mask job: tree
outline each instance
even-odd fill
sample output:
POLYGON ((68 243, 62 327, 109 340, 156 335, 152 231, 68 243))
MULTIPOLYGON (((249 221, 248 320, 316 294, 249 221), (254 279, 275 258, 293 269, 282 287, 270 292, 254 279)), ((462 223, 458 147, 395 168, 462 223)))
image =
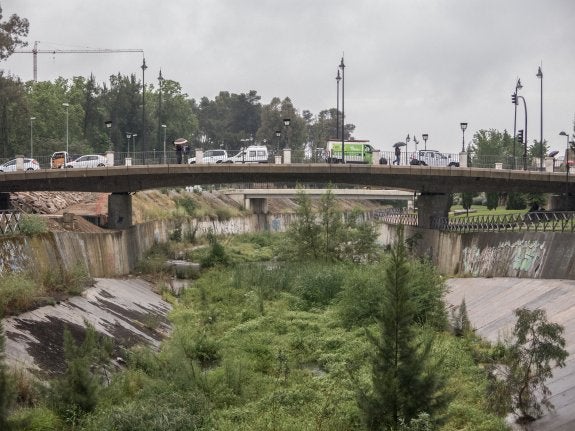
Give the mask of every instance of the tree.
POLYGON ((486 195, 486 205, 488 210, 497 209, 497 207, 499 203, 499 193, 497 192, 488 192, 484 195, 486 195))
POLYGON ((4 60, 14 53, 15 49, 18 47, 23 47, 28 45, 23 39, 28 35, 29 27, 29 23, 27 19, 21 18, 14 13, 7 21, 1 21, 3 17, 1 5, 0 7, 0 60, 4 60))
POLYGON ((400 227, 399 236, 391 251, 391 255, 385 270, 383 301, 383 306, 379 321, 379 334, 375 335, 368 331, 368 337, 375 349, 372 355, 371 389, 369 393, 360 392, 358 401, 367 430, 379 430, 398 429, 402 423, 408 423, 423 413, 434 415, 439 413, 445 406, 447 398, 442 392, 444 381, 438 372, 433 369, 430 357, 432 339, 428 338, 422 342, 418 342, 414 322, 417 309, 409 284, 410 274, 408 269, 407 254, 403 238, 403 229, 400 227))
POLYGON ((473 200, 473 193, 471 192, 463 192, 465 193, 461 193, 461 201, 463 209, 467 210, 467 216, 469 213, 469 209, 471 208, 473 200))
POLYGON ((517 320, 513 330, 512 339, 508 344, 503 361, 504 365, 504 378, 497 381, 496 386, 498 394, 504 393, 503 399, 507 400, 512 411, 519 415, 519 422, 530 421, 542 416, 544 408, 551 410, 553 406, 549 399, 551 392, 544 382, 553 376, 553 367, 564 367, 568 353, 565 349, 564 328, 559 324, 548 322, 546 313, 543 309, 530 310, 526 308, 519 308, 514 311, 517 320))
POLYGON ((289 228, 288 243, 288 253, 298 260, 302 260, 317 259, 320 248, 320 227, 316 222, 310 198, 301 187, 297 192, 297 195, 295 200, 298 207, 296 211, 297 220, 291 223, 289 228))

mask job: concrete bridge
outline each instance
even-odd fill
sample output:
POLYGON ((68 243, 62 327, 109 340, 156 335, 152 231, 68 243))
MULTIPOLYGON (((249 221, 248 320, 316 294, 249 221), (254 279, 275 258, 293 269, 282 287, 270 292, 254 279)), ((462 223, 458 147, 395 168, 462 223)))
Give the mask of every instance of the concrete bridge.
MULTIPOLYGON (((413 208, 414 200, 414 192, 400 190, 356 188, 349 189, 305 188, 305 193, 312 198, 320 198, 325 195, 329 190, 334 196, 347 199, 387 201, 407 201, 408 208, 413 208)), ((223 193, 227 195, 242 205, 247 209, 251 209, 259 213, 267 213, 267 200, 276 198, 293 198, 297 197, 299 190, 292 188, 252 188, 248 189, 236 189, 224 190, 223 193)))
POLYGON ((166 187, 213 184, 261 183, 307 184, 330 184, 377 187, 419 192, 418 209, 424 224, 433 218, 447 216, 449 192, 527 192, 556 194, 557 198, 549 205, 547 209, 575 210, 575 201, 571 193, 573 179, 566 173, 541 172, 478 168, 443 168, 422 166, 366 165, 344 164, 332 165, 323 163, 318 164, 262 164, 156 165, 121 166, 82 169, 54 169, 0 173, 0 208, 8 202, 8 193, 20 191, 74 191, 111 193, 109 200, 109 227, 119 229, 128 228, 132 223, 131 193, 142 190, 166 187))

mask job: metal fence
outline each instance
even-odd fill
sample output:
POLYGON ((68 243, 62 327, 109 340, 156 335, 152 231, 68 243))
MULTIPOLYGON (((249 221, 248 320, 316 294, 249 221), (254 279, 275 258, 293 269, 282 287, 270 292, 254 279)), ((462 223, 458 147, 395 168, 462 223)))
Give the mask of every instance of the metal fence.
MULTIPOLYGON (((536 157, 491 156, 487 155, 477 156, 472 154, 468 161, 468 166, 478 168, 528 170, 534 171, 541 170, 541 160, 536 157)), ((153 150, 145 152, 114 152, 114 166, 120 166, 128 164, 139 165, 178 164, 178 155, 173 148, 168 148, 164 154, 164 150, 153 150), (125 161, 130 158, 130 162, 125 161)), ((313 152, 300 149, 291 151, 291 163, 326 163, 324 151, 313 152)), ((417 165, 418 155, 415 151, 401 151, 399 166, 417 165)), ((393 151, 379 151, 379 159, 374 163, 391 164, 396 158, 393 151)), ((51 155, 37 155, 33 158, 39 162, 41 168, 47 169, 51 167, 51 155)), ((283 160, 283 151, 269 147, 267 163, 274 163, 277 155, 283 160)), ((445 157, 441 159, 459 162, 460 153, 442 153, 445 157)), ((565 166, 558 160, 554 160, 553 172, 565 172, 565 166)), ((186 164, 190 158, 195 157, 194 150, 189 153, 181 155, 181 164, 186 164)), ((441 167, 445 166, 446 162, 427 160, 426 165, 441 167)), ((235 151, 227 151, 229 159, 240 153, 240 149, 235 151)), ((247 163, 251 162, 248 157, 241 160, 247 163)), ((0 160, 0 164, 10 160, 10 159, 0 160)))
POLYGON ((566 232, 573 233, 575 230, 575 212, 569 211, 545 211, 541 212, 529 212, 524 214, 491 215, 454 218, 441 217, 432 219, 432 228, 446 231, 459 232, 506 232, 521 231, 544 232, 566 232))
POLYGON ((418 215, 412 211, 404 208, 386 208, 388 209, 379 210, 374 212, 374 218, 385 223, 392 224, 400 224, 414 226, 418 226, 418 215))
POLYGON ((18 233, 20 230, 20 221, 22 213, 18 211, 6 210, 2 210, 0 213, 0 234, 4 235, 18 233))

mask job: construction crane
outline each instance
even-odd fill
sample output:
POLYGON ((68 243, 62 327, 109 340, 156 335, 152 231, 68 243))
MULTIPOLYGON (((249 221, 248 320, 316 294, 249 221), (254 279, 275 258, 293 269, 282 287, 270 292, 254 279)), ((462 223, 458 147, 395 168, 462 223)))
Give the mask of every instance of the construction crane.
POLYGON ((83 53, 91 54, 96 53, 144 53, 144 50, 140 49, 88 49, 90 48, 82 49, 54 49, 50 50, 46 49, 38 49, 38 41, 34 41, 34 48, 30 50, 18 50, 13 53, 33 53, 33 78, 34 82, 37 82, 37 54, 60 54, 83 53))

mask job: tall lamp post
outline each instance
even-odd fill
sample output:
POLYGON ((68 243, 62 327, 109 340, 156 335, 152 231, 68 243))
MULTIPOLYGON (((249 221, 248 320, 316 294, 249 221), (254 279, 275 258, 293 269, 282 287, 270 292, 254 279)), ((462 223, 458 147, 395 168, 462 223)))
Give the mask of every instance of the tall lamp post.
POLYGON ((112 125, 112 121, 109 120, 105 122, 106 127, 108 130, 108 135, 109 141, 108 150, 111 151, 112 151, 112 142, 111 137, 112 125))
POLYGON ((564 131, 562 131, 558 134, 561 136, 565 136, 567 140, 566 154, 565 156, 566 176, 566 192, 565 190, 566 195, 568 195, 568 191, 569 173, 570 167, 569 163, 569 159, 570 147, 569 149, 570 144, 569 139, 569 135, 564 131))
POLYGON ((145 140, 146 132, 146 128, 145 105, 145 71, 147 67, 145 60, 143 57, 143 62, 141 67, 142 71, 142 145, 143 157, 144 163, 146 158, 146 138, 145 140))
POLYGON ((164 132, 163 141, 163 163, 166 164, 166 133, 167 127, 165 124, 161 124, 161 129, 162 127, 164 132))
POLYGON ((423 133, 425 134, 422 134, 422 137, 424 141, 424 148, 426 151, 426 143, 428 138, 428 134, 427 133, 423 133))
POLYGON ((543 171, 543 159, 544 155, 543 134, 543 75, 541 66, 540 66, 537 73, 536 77, 540 79, 540 171, 543 171))
POLYGON ((289 128, 291 121, 291 119, 289 118, 284 118, 283 121, 284 125, 286 129, 286 141, 287 143, 286 148, 290 149, 290 143, 289 128))
POLYGON ((126 132, 127 144, 127 156, 129 159, 130 147, 129 149, 130 144, 130 140, 132 136, 132 133, 130 132, 126 132))
POLYGON ((406 143, 405 148, 405 160, 406 166, 408 163, 408 159, 407 161, 408 155, 407 157, 408 148, 408 144, 410 141, 411 140, 409 134, 406 136, 405 143, 406 143))
POLYGON ((516 132, 517 134, 516 125, 517 110, 518 98, 518 90, 522 89, 522 85, 520 80, 519 77, 516 83, 515 91, 512 95, 512 102, 514 105, 514 118, 513 141, 513 169, 517 168, 516 167, 516 132))
POLYGON ((66 109, 66 154, 64 166, 66 165, 68 161, 69 141, 69 113, 68 109, 69 107, 69 103, 64 103, 62 104, 66 109))
POLYGON ((339 68, 341 69, 342 75, 341 77, 342 81, 342 112, 341 131, 342 153, 342 163, 345 163, 345 135, 344 131, 345 127, 345 119, 344 96, 344 84, 345 80, 344 75, 344 70, 345 68, 344 59, 342 55, 341 62, 339 68))
POLYGON ((33 158, 33 121, 37 118, 35 117, 30 117, 30 158, 33 158))
POLYGON ((134 157, 136 153, 135 148, 136 148, 135 145, 136 137, 139 135, 136 133, 132 133, 132 152, 134 155, 134 157))
POLYGON ((527 171, 527 141, 528 143, 527 126, 528 122, 527 121, 527 110, 525 98, 523 96, 517 95, 517 100, 520 99, 523 101, 524 110, 525 116, 525 122, 523 140, 523 169, 527 171))
MULTIPOLYGON (((161 142, 161 130, 164 125, 163 125, 162 121, 163 117, 162 112, 163 114, 162 107, 162 101, 163 91, 162 91, 164 79, 162 75, 161 69, 160 69, 158 78, 157 78, 159 82, 159 94, 158 115, 158 141, 161 142)), ((164 157, 164 163, 165 161, 165 155, 164 157)))
POLYGON ((279 154, 280 146, 281 132, 280 130, 276 130, 275 133, 275 135, 277 139, 277 155, 279 154))
POLYGON ((464 137, 466 128, 467 128, 468 123, 464 122, 461 122, 460 125, 462 132, 462 152, 465 152, 465 139, 464 137))
POLYGON ((340 138, 339 137, 339 84, 341 80, 342 79, 340 75, 339 68, 338 69, 336 78, 337 86, 337 94, 336 115, 336 139, 340 138))

